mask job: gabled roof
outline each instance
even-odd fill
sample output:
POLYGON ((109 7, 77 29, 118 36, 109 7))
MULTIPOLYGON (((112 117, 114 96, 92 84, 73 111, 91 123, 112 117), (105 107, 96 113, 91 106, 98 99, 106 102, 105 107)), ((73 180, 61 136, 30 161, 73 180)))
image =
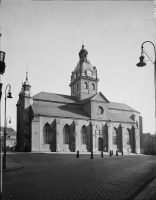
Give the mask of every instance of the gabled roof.
POLYGON ((108 108, 111 109, 122 110, 129 111, 133 111, 139 113, 141 113, 136 110, 132 108, 124 103, 121 103, 111 102, 108 104, 108 108))
MULTIPOLYGON (((9 133, 11 132, 12 133, 16 132, 15 133, 17 132, 11 127, 7 127, 6 130, 6 132, 10 132, 9 133)), ((4 127, 1 127, 1 131, 4 131, 4 127)))
POLYGON ((75 98, 77 97, 65 95, 53 93, 43 92, 41 92, 33 96, 33 99, 38 100, 42 100, 56 102, 69 103, 76 104, 80 104, 78 100, 75 98))
POLYGON ((56 117, 73 118, 85 119, 89 119, 89 116, 87 114, 83 109, 79 108, 70 108, 65 106, 61 106, 57 107, 47 105, 33 104, 31 105, 35 115, 51 116, 56 117))
POLYGON ((113 113, 109 113, 109 118, 108 116, 109 120, 119 122, 121 122, 134 123, 134 121, 124 114, 113 113))
POLYGON ((96 94, 80 102, 85 103, 90 100, 97 101, 106 102, 104 103, 109 103, 109 102, 104 95, 100 92, 96 94))

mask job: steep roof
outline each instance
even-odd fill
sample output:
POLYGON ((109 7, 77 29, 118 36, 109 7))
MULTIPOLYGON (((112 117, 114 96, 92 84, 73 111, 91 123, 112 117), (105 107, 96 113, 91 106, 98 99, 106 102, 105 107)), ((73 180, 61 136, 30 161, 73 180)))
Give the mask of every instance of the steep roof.
MULTIPOLYGON (((17 133, 16 132, 12 127, 7 127, 6 130, 6 132, 8 132, 11 133, 9 132, 15 133, 13 132, 17 133)), ((4 131, 4 127, 1 127, 1 131, 4 131)))
POLYGON ((77 97, 65 95, 53 93, 43 92, 41 92, 33 96, 33 99, 38 100, 42 100, 49 101, 58 102, 69 103, 76 104, 80 104, 78 100, 75 98, 77 97))
POLYGON ((122 103, 110 102, 108 105, 108 106, 110 109, 114 109, 128 111, 133 111, 139 113, 141 113, 136 110, 132 108, 124 103, 122 103))
POLYGON ((99 92, 94 95, 88 98, 81 101, 81 103, 85 103, 89 101, 89 100, 98 101, 102 101, 108 103, 109 103, 109 102, 104 95, 100 92, 99 92))
POLYGON ((36 115, 41 114, 39 115, 49 116, 58 117, 71 118, 88 119, 89 119, 89 117, 85 111, 83 109, 79 108, 71 108, 63 106, 56 107, 47 105, 33 104, 32 103, 32 108, 35 114, 36 115))
POLYGON ((113 113, 109 113, 109 118, 108 116, 109 120, 119 122, 123 122, 134 123, 134 121, 124 114, 113 113))

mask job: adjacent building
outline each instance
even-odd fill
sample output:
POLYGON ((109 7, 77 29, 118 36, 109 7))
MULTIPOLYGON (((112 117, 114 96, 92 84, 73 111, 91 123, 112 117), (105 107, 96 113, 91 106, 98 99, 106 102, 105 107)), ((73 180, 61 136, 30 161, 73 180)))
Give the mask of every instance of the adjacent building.
MULTIPOLYGON (((15 150, 16 144, 17 144, 16 137, 16 131, 11 127, 7 127, 6 130, 6 149, 7 151, 11 151, 15 150)), ((4 139, 3 141, 4 137, 3 138, 4 134, 4 127, 1 127, 1 138, 2 142, 1 140, 2 150, 4 147, 4 139)))
POLYGON ((82 44, 82 48, 79 53, 79 61, 71 75, 70 86, 71 94, 67 95, 43 92, 37 94, 32 97, 31 90, 31 86, 28 80, 28 74, 26 74, 26 81, 22 84, 22 88, 19 94, 19 99, 17 103, 17 147, 18 151, 36 151, 40 152, 57 151, 59 152, 64 151, 98 151, 102 150, 107 152, 110 150, 116 150, 126 152, 140 153, 140 137, 142 133, 142 128, 140 112, 123 103, 112 102, 106 98, 103 93, 98 91, 98 87, 99 81, 96 67, 93 66, 87 58, 88 52, 82 44))

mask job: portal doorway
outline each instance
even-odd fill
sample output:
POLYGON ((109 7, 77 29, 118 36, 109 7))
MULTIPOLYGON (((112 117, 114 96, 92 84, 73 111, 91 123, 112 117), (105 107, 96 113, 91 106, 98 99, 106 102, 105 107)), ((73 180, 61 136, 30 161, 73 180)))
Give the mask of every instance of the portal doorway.
POLYGON ((99 137, 98 142, 98 148, 99 146, 98 150, 101 151, 103 150, 103 138, 99 137))

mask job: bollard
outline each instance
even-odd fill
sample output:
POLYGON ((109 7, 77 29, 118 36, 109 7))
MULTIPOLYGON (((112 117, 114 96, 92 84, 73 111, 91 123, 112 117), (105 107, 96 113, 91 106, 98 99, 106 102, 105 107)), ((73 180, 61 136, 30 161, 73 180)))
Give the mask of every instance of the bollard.
POLYGON ((122 156, 123 154, 123 149, 122 151, 122 156))
POLYGON ((76 157, 79 158, 79 150, 77 150, 77 154, 76 157))
POLYGON ((118 156, 118 150, 116 150, 116 156, 118 156))
POLYGON ((91 151, 91 159, 93 159, 93 151, 91 151))
POLYGON ((101 152, 101 157, 103 157, 103 149, 101 152))
POLYGON ((110 151, 110 158, 111 156, 111 149, 110 151))

